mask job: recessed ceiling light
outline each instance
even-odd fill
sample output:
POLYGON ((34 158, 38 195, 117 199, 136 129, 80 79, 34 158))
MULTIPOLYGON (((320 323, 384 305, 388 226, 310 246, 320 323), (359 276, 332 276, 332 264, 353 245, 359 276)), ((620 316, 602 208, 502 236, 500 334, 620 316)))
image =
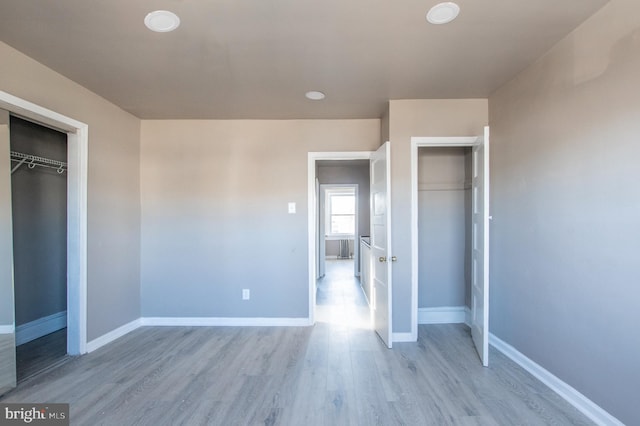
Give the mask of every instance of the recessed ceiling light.
POLYGON ((436 5, 432 7, 426 15, 426 19, 432 24, 446 24, 454 20, 458 15, 460 11, 459 7, 456 3, 450 2, 444 2, 436 5))
POLYGON ((305 94, 306 98, 310 99, 311 100, 322 100, 325 98, 325 94, 323 92, 317 91, 310 91, 305 94))
POLYGON ((163 10, 158 10, 147 14, 144 20, 145 25, 151 30, 157 32, 169 32, 175 30, 180 25, 180 21, 179 17, 175 14, 169 11, 163 10))

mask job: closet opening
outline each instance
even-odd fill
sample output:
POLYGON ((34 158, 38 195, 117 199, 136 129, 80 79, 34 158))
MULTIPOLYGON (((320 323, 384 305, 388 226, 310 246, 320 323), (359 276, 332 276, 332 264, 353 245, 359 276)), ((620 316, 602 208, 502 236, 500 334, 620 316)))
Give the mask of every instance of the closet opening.
POLYGON ((470 323, 472 265, 471 258, 472 206, 471 165, 472 151, 470 147, 419 147, 418 152, 418 251, 419 255, 418 268, 418 323, 470 323))
MULTIPOLYGON (((13 220, 11 171, 30 166, 36 168, 41 159, 16 156, 11 162, 10 126, 12 117, 60 132, 66 136, 66 155, 68 167, 62 170, 67 182, 66 229, 66 353, 72 356, 87 353, 87 196, 88 162, 88 125, 84 123, 0 90, 0 175, 0 260, 0 396, 16 386, 16 331, 14 285, 13 220)), ((45 159, 42 163, 49 166, 54 165, 56 174, 64 161, 45 159)))
POLYGON ((483 366, 488 366, 489 354, 489 244, 490 144, 490 128, 486 126, 482 135, 465 137, 411 137, 411 180, 412 312, 412 333, 417 341, 419 324, 465 323, 469 328, 471 338, 483 366))
POLYGON ((13 232, 13 254, 16 360, 17 381, 21 382, 64 361, 67 353, 67 134, 11 115, 10 120, 11 197, 13 232))

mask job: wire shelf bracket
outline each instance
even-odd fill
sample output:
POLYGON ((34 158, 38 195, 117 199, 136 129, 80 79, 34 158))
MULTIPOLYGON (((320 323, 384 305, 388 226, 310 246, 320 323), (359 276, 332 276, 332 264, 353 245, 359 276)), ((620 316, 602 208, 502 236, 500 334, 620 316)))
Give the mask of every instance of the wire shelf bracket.
POLYGON ((58 174, 64 174, 67 170, 67 163, 60 161, 34 155, 11 151, 10 153, 11 161, 17 163, 11 170, 11 174, 18 170, 23 164, 27 164, 28 168, 32 169, 36 167, 36 166, 54 169, 56 170, 58 174))

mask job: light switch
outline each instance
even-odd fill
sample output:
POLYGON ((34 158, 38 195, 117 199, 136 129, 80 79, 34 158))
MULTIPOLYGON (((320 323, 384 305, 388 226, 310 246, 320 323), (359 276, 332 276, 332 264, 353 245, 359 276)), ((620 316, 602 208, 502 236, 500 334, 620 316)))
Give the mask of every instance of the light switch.
POLYGON ((289 202, 288 205, 288 213, 291 214, 295 214, 296 212, 296 203, 294 202, 289 202))

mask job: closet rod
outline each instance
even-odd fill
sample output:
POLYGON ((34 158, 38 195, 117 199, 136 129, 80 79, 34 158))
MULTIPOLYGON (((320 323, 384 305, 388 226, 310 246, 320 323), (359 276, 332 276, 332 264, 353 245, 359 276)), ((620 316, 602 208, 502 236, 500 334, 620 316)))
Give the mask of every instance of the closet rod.
POLYGON ((59 174, 64 173, 67 169, 67 163, 62 161, 54 160, 43 157, 12 151, 10 153, 11 161, 19 163, 12 168, 11 173, 12 174, 21 166, 26 163, 31 170, 37 166, 56 169, 59 174))

